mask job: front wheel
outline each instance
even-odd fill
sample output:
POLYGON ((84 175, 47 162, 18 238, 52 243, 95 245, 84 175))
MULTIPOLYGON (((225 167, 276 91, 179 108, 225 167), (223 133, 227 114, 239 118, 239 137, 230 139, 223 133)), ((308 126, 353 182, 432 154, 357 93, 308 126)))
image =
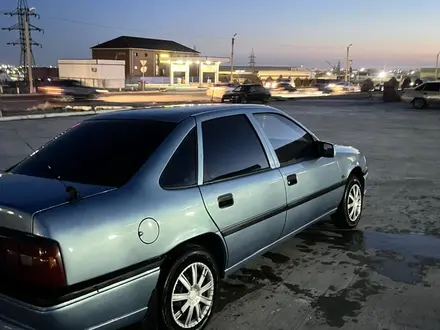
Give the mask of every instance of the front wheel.
POLYGON ((362 184, 359 179, 355 176, 350 176, 346 185, 342 201, 341 201, 336 213, 332 215, 332 220, 335 226, 342 229, 350 229, 355 228, 358 224, 361 218, 363 205, 363 197, 364 197, 362 184))
POLYGON ((417 98, 415 99, 414 99, 412 103, 414 108, 417 109, 422 109, 422 108, 426 107, 427 104, 425 99, 421 98, 417 98))
POLYGON ((243 96, 242 98, 241 96, 240 103, 244 104, 248 103, 248 101, 247 97, 243 96))
POLYGON ((218 292, 219 272, 215 261, 211 254, 200 246, 193 245, 185 247, 184 253, 174 261, 170 268, 166 270, 165 277, 159 289, 160 309, 161 321, 163 328, 171 330, 181 330, 186 329, 195 330, 199 330, 204 328, 212 317, 218 292))

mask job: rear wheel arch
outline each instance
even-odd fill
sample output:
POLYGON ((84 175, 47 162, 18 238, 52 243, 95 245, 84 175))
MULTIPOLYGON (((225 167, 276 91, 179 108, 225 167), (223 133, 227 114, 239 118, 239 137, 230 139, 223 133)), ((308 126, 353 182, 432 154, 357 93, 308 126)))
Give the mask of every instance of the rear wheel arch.
POLYGON ((227 250, 226 246, 221 237, 214 233, 206 233, 201 235, 197 236, 179 244, 166 254, 166 258, 162 267, 166 269, 168 267, 172 264, 174 260, 182 254, 186 247, 191 246, 200 246, 208 251, 212 256, 216 262, 220 273, 220 277, 224 277, 227 261, 227 250))

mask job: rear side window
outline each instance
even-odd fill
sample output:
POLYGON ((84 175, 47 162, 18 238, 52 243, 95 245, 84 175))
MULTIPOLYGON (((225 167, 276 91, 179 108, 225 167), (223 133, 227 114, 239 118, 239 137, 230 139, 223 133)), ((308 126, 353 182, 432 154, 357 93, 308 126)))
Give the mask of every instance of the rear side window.
POLYGON ((227 179, 250 174, 269 168, 268 160, 259 138, 250 122, 245 115, 236 115, 207 121, 202 124, 203 138, 204 170, 204 183, 227 179))
POLYGON ((51 141, 11 170, 12 173, 47 178, 59 178, 64 181, 113 187, 121 187, 133 176, 173 130, 177 124, 150 120, 93 120, 80 123, 51 141))
POLYGON ((166 189, 173 189, 184 188, 194 186, 197 184, 197 164, 198 160, 197 153, 197 137, 196 128, 194 128, 185 138, 173 155, 162 174, 159 182, 162 187, 166 189))

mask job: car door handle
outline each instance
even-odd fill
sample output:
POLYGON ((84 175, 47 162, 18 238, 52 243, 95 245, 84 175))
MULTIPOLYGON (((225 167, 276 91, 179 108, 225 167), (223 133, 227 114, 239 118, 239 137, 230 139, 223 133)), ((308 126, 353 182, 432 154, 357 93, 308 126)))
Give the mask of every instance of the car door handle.
POLYGON ((219 208, 223 209, 228 207, 233 206, 234 202, 233 195, 230 193, 219 196, 217 199, 219 208))
POLYGON ((296 174, 292 174, 287 176, 287 184, 290 186, 297 184, 298 180, 297 181, 297 176, 296 174))

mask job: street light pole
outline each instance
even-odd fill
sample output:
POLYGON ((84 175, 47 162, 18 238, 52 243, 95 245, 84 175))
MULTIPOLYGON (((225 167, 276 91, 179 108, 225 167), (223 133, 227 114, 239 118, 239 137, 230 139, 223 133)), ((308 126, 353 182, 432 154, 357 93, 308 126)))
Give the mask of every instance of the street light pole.
POLYGON ((440 51, 438 54, 437 52, 436 63, 435 76, 435 80, 438 80, 438 71, 439 59, 440 51))
POLYGON ((351 44, 347 46, 346 63, 345 81, 346 82, 348 82, 349 72, 349 57, 350 47, 353 45, 351 44))
POLYGON ((233 80, 234 62, 234 52, 235 38, 237 35, 237 33, 235 33, 232 38, 231 43, 231 62, 230 71, 231 69, 230 77, 230 81, 232 84, 233 80))
POLYGON ((23 16, 25 33, 26 56, 26 61, 28 72, 28 76, 29 92, 30 94, 34 93, 33 78, 32 72, 31 53, 30 29, 29 26, 29 14, 32 10, 33 9, 28 9, 23 16))

